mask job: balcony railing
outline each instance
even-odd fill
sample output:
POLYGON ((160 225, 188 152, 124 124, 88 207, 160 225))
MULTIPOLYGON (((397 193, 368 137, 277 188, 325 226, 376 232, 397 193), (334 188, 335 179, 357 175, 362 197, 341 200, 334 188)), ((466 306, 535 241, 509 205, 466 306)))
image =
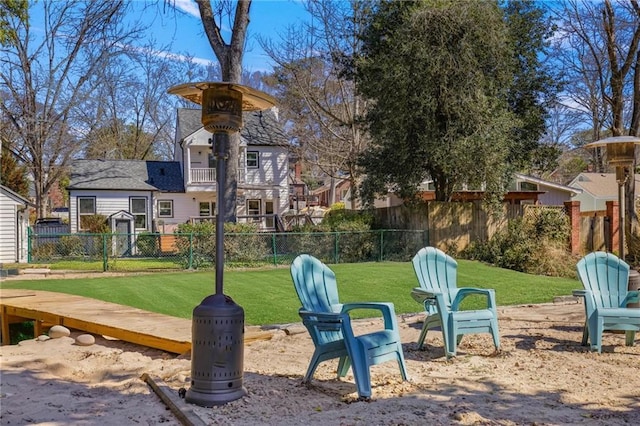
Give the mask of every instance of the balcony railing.
MULTIPOLYGON (((216 168, 190 168, 190 183, 193 184, 206 183, 208 184, 216 182, 216 168)), ((238 169, 238 183, 245 183, 246 179, 246 171, 243 169, 238 169)))
POLYGON ((216 168, 190 168, 190 183, 212 183, 216 181, 216 168))

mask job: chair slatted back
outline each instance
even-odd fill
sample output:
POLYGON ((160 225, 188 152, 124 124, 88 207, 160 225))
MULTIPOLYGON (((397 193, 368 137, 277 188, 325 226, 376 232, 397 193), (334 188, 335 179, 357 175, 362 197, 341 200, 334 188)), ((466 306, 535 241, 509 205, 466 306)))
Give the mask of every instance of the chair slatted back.
MULTIPOLYGON (((295 258, 290 269, 296 292, 302 305, 302 310, 311 312, 322 313, 336 313, 340 311, 342 305, 339 302, 336 278, 334 272, 327 266, 319 260, 312 256, 304 254, 295 258)), ((323 344, 343 339, 343 334, 339 331, 327 331, 317 326, 313 326, 309 331, 313 339, 316 344, 323 344)))
MULTIPOLYGON (((418 251, 412 260, 415 272, 421 288, 427 291, 437 291, 442 293, 447 306, 450 306, 457 291, 457 262, 451 257, 437 248, 431 247, 424 247, 418 251)), ((434 311, 436 307, 432 307, 434 311)))
POLYGON ((596 306, 606 308, 610 308, 619 307, 628 292, 629 266, 627 263, 613 254, 604 252, 594 252, 588 254, 579 261, 577 265, 578 274, 584 288, 592 292, 596 306))

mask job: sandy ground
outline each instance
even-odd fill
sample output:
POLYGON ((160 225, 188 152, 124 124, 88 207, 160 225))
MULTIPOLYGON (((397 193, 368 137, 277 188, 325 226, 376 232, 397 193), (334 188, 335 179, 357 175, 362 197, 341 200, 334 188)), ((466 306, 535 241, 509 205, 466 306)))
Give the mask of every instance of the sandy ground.
MULTIPOLYGON (((244 347, 244 382, 248 396, 221 406, 206 408, 179 401, 182 407, 196 414, 205 424, 228 425, 419 425, 564 425, 568 424, 607 425, 640 425, 640 345, 625 347, 623 334, 606 333, 602 354, 593 353, 580 345, 583 308, 577 304, 550 304, 499 309, 502 350, 496 355, 489 334, 464 336, 456 358, 445 360, 440 332, 429 332, 426 350, 417 350, 416 341, 420 331, 422 315, 399 317, 410 381, 402 382, 395 361, 372 367, 373 395, 371 401, 358 401, 351 372, 342 381, 335 378, 336 361, 321 363, 311 385, 303 385, 301 381, 314 346, 306 332, 289 335, 282 330, 276 331, 272 340, 251 343, 244 347)), ((177 418, 140 377, 144 373, 162 380, 177 395, 179 387, 189 388, 190 361, 188 356, 179 356, 97 336, 95 346, 75 345, 73 336, 41 342, 32 340, 0 348, 1 376, 0 425, 131 425, 180 424, 177 418)), ((357 331, 362 332, 379 326, 378 320, 356 321, 357 331)))

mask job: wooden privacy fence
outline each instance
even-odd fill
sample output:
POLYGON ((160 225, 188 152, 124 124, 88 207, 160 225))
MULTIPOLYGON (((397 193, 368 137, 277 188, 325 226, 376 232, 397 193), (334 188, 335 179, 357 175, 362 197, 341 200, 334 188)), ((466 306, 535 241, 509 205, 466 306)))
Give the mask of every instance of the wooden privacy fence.
POLYGON ((428 230, 430 244, 444 250, 456 252, 464 249, 473 241, 486 240, 490 238, 497 232, 506 228, 509 220, 523 216, 525 209, 532 206, 505 204, 503 214, 498 216, 488 213, 482 208, 480 203, 466 202, 437 202, 432 201, 414 207, 400 206, 376 209, 375 214, 377 220, 385 227, 392 229, 413 229, 428 230))
POLYGON ((502 215, 496 216, 486 212, 480 202, 439 202, 431 201, 417 206, 408 207, 404 205, 377 209, 374 213, 378 222, 384 227, 390 229, 407 229, 428 230, 429 244, 453 253, 463 250, 473 241, 486 241, 498 232, 506 228, 509 221, 527 215, 536 214, 544 209, 554 208, 563 210, 567 215, 571 224, 571 236, 568 245, 572 253, 579 255, 598 250, 611 251, 617 246, 618 234, 617 201, 607 201, 607 210, 600 212, 588 212, 580 213, 580 205, 578 201, 565 202, 565 206, 513 205, 504 203, 502 215))
POLYGON ((610 220, 606 216, 604 211, 598 211, 596 212, 585 212, 581 214, 580 221, 580 245, 582 252, 586 253, 594 251, 610 251, 611 245, 609 241, 610 239, 610 220))

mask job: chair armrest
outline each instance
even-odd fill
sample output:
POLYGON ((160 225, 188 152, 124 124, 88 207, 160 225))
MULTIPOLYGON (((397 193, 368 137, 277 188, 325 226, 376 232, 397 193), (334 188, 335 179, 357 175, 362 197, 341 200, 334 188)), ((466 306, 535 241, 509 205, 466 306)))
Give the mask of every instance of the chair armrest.
POLYGON ((383 317, 385 329, 390 330, 397 329, 394 306, 393 303, 387 302, 355 302, 351 303, 345 303, 342 307, 342 313, 347 314, 351 311, 357 309, 371 309, 380 311, 383 317))
POLYGON ((633 291, 629 291, 624 299, 621 304, 620 307, 625 307, 630 303, 636 303, 640 302, 640 291, 635 290, 633 291))
POLYGON ((428 304, 432 305, 435 304, 435 300, 437 295, 442 293, 438 292, 433 292, 427 291, 419 287, 417 287, 412 289, 411 293, 411 297, 417 302, 421 304, 428 304))
POLYGON ((496 302, 495 301, 495 290, 491 289, 487 289, 466 287, 461 287, 463 288, 459 288, 451 304, 451 310, 457 311, 461 302, 468 296, 473 295, 481 295, 486 296, 487 300, 487 308, 491 309, 495 309, 496 302))
POLYGON ((303 321, 303 323, 307 328, 314 327, 322 331, 340 331, 345 323, 350 324, 350 319, 348 315, 343 313, 337 313, 317 312, 307 311, 300 309, 298 312, 303 321))

